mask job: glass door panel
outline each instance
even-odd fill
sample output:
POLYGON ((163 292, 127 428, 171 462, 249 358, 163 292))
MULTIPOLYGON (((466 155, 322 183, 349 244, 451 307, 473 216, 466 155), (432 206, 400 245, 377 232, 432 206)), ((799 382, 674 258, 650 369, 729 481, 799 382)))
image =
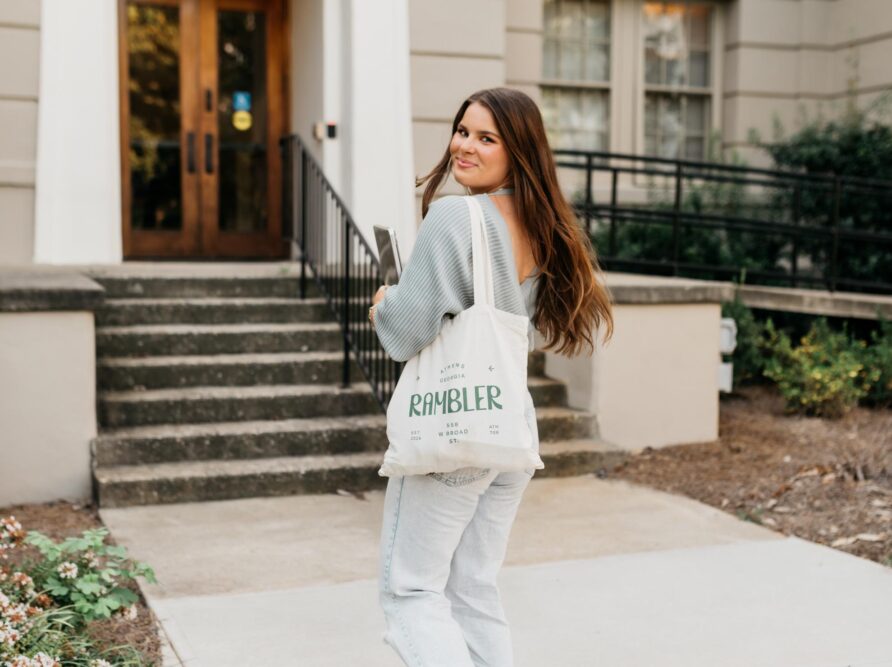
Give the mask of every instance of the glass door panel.
POLYGON ((131 227, 135 230, 181 230, 183 225, 180 131, 181 127, 180 88, 180 31, 178 7, 142 4, 127 6, 129 134, 129 156, 131 199, 131 227))
POLYGON ((267 144, 268 138, 266 80, 266 17, 263 12, 245 11, 219 11, 217 18, 218 110, 219 172, 218 225, 222 232, 262 232, 268 227, 268 165, 267 144))

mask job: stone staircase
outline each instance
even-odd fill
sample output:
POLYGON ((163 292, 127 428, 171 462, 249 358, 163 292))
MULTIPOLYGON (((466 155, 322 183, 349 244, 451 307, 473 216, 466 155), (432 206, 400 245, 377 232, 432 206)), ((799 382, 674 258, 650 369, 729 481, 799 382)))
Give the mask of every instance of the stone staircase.
MULTIPOLYGON (((238 277, 157 275, 115 276, 107 273, 90 276, 106 288, 106 302, 96 314, 98 436, 92 441, 94 492, 100 506, 109 507, 307 493, 352 492, 385 487, 387 479, 376 474, 387 445, 384 415, 355 363, 352 370, 355 381, 349 388, 341 388, 342 344, 339 327, 313 288, 305 301, 298 298, 298 278, 262 274, 238 277)), ((566 386, 544 376, 544 354, 530 354, 529 385, 537 411, 541 441, 540 452, 546 467, 535 475, 572 475, 612 468, 624 457, 622 451, 593 437, 596 427, 593 415, 566 407, 566 386)))

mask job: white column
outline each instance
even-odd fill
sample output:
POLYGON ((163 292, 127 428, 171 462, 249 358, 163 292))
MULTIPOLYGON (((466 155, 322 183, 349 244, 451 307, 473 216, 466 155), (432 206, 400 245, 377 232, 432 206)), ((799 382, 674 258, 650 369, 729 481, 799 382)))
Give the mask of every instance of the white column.
POLYGON ((75 263, 121 263, 122 257, 117 32, 117 3, 92 0, 42 0, 37 152, 34 263, 64 264, 75 263))
POLYGON ((391 226, 396 229, 403 259, 407 258, 415 239, 414 186, 409 56, 409 29, 408 0, 351 0, 350 5, 350 87, 348 103, 350 148, 349 176, 351 209, 359 226, 374 248, 372 225, 377 224, 391 226))

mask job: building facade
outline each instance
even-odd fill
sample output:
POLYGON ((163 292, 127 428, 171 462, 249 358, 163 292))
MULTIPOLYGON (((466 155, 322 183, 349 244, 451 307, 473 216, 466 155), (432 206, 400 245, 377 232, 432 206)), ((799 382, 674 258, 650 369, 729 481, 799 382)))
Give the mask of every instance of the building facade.
POLYGON ((420 216, 420 192, 413 179, 428 172, 447 148, 453 115, 464 98, 476 89, 504 85, 524 90, 540 103, 553 146, 706 160, 732 148, 753 165, 766 159, 748 143, 752 129, 769 139, 778 120, 789 132, 803 116, 837 115, 850 104, 866 107, 892 87, 892 4, 886 0, 455 0, 61 0, 5 0, 0 13, 0 264, 98 264, 147 259, 287 258, 288 245, 282 241, 282 165, 278 137, 293 132, 303 137, 363 229, 382 223, 396 227, 402 243, 410 250, 420 216))

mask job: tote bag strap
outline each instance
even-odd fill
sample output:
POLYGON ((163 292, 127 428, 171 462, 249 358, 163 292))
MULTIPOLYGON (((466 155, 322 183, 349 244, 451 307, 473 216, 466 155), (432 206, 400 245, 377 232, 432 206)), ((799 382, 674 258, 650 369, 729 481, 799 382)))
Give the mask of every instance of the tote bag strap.
POLYGON ((472 244, 472 258, 474 289, 474 304, 495 305, 492 269, 484 220, 483 213, 479 203, 473 196, 466 196, 465 199, 469 208, 471 224, 472 244))

